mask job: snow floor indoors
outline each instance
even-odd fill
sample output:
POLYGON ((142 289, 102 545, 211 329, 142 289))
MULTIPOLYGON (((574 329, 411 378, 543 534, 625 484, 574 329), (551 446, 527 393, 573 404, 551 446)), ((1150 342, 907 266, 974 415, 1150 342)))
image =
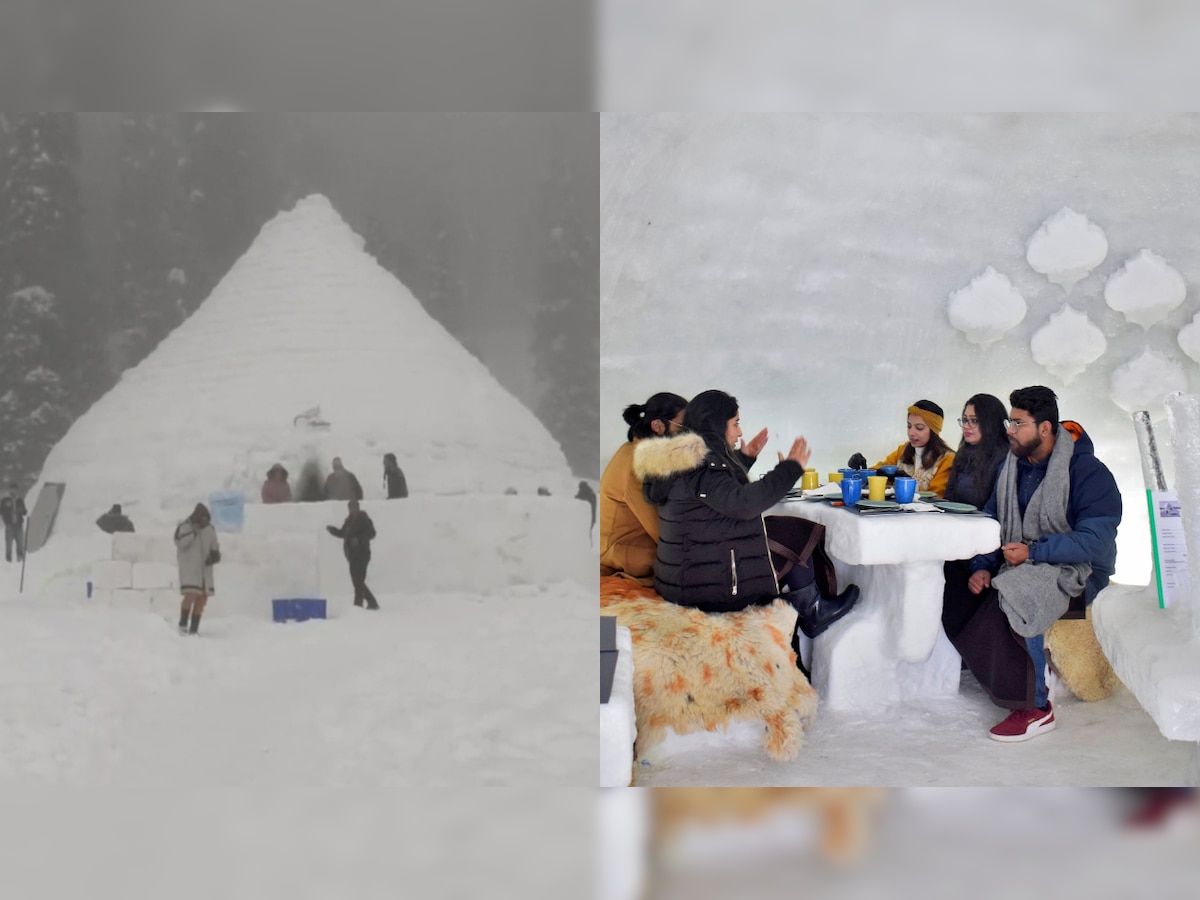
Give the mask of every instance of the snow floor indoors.
POLYGON ((805 731, 805 744, 796 761, 780 764, 764 755, 759 724, 742 723, 724 733, 673 735, 647 753, 646 764, 636 765, 636 785, 645 787, 762 785, 847 786, 1164 786, 1190 783, 1196 744, 1166 739, 1129 691, 1122 687, 1107 699, 1089 704, 1061 694, 1054 700, 1058 729, 1025 743, 1010 745, 989 740, 986 731, 1008 713, 993 704, 969 673, 964 672, 958 697, 893 706, 882 712, 839 712, 819 708, 816 720, 805 731))

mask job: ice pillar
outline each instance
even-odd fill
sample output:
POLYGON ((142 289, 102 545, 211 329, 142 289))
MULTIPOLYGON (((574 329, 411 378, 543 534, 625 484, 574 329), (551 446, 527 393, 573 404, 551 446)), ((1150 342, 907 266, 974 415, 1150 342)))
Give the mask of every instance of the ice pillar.
POLYGON ((1191 589, 1180 605, 1186 607, 1193 635, 1200 636, 1200 618, 1194 593, 1200 586, 1200 395, 1176 392, 1167 396, 1165 403, 1175 463, 1176 491, 1179 501, 1188 553, 1188 565, 1191 589))

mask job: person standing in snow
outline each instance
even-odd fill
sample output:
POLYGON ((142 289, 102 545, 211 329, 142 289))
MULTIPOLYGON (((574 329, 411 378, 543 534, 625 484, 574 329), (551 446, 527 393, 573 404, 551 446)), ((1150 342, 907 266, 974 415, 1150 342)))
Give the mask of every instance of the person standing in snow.
POLYGON ((111 534, 120 532, 131 533, 135 531, 133 524, 129 518, 123 514, 121 504, 114 504, 111 509, 96 520, 97 526, 106 533, 111 534))
POLYGON ((386 453, 383 458, 384 466, 384 479, 388 499, 408 498, 408 491, 405 477, 399 466, 394 453, 386 453))
POLYGON ((332 461, 332 472, 327 476, 324 487, 325 500, 341 500, 346 501, 363 499, 363 491, 359 482, 355 475, 344 468, 341 458, 336 456, 332 461))
POLYGON ((179 628, 180 634, 197 634, 200 621, 209 595, 214 594, 213 566, 220 561, 219 543, 209 510, 203 503, 198 503, 189 517, 178 525, 174 534, 174 540, 176 545, 180 587, 183 595, 179 628))
POLYGON ((366 609, 379 610, 379 605, 366 583, 365 579, 371 556, 370 543, 377 535, 372 521, 356 499, 348 502, 349 513, 341 528, 327 526, 328 532, 333 536, 341 539, 355 593, 354 606, 363 606, 365 601, 366 609))
POLYGON ((586 481, 581 480, 576 494, 575 499, 583 500, 588 503, 591 509, 591 524, 588 532, 595 526, 597 510, 597 496, 595 492, 586 481))
POLYGON ((24 560, 25 544, 24 522, 27 512, 23 498, 16 493, 18 489, 16 483, 10 483, 8 495, 0 499, 0 517, 4 524, 6 562, 13 562, 13 545, 16 545, 18 561, 24 560))
POLYGON ((261 499, 263 504, 286 503, 291 502, 292 498, 290 486, 288 482, 288 472, 280 463, 276 463, 268 471, 266 479, 261 490, 261 499))

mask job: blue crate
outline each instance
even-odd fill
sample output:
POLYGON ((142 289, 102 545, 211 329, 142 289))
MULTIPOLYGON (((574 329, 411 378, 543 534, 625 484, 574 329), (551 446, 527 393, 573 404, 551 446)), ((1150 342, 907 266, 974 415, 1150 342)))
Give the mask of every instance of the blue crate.
POLYGON ((326 619, 326 600, 322 598, 291 598, 289 599, 272 599, 274 622, 303 621, 310 619, 326 619))

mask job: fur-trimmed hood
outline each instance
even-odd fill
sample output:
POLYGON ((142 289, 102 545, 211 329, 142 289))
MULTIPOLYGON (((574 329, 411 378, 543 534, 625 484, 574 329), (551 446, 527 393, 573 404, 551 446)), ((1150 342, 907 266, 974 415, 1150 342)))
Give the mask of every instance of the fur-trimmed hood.
POLYGON ((702 436, 692 433, 686 433, 670 438, 651 438, 638 441, 634 449, 633 470, 636 477, 643 481, 648 480, 670 479, 677 475, 698 469, 710 451, 702 436))

